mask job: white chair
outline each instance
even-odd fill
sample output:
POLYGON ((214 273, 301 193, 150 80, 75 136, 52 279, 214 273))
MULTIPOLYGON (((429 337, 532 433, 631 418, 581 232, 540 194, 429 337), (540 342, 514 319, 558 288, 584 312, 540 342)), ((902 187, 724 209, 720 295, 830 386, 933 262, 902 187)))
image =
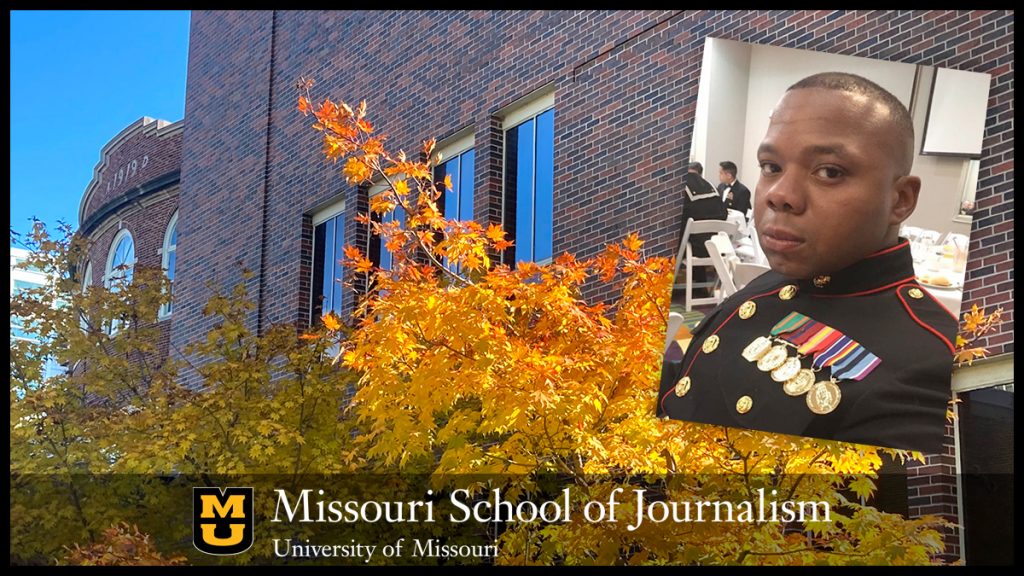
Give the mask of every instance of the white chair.
POLYGON ((712 239, 708 239, 705 244, 709 255, 721 283, 721 293, 716 295, 719 301, 734 294, 737 290, 732 278, 733 274, 732 268, 734 261, 724 254, 720 244, 712 239))
POLYGON ((667 351, 680 327, 684 324, 684 316, 677 312, 670 312, 667 324, 667 329, 663 351, 667 351))
POLYGON ((744 288, 748 283, 762 274, 770 270, 768 266, 762 264, 752 263, 745 263, 741 262, 734 265, 733 270, 733 282, 738 290, 744 288))
POLYGON ((702 220, 696 221, 690 218, 685 226, 680 246, 677 255, 675 278, 679 277, 679 265, 685 261, 686 269, 685 300, 685 311, 691 311, 694 305, 715 304, 721 302, 719 297, 694 298, 692 294, 693 288, 693 281, 692 274, 694 266, 714 267, 714 264, 710 257, 697 257, 693 255, 692 248, 688 240, 691 235, 724 232, 731 237, 738 233, 738 227, 735 223, 719 220, 702 220))

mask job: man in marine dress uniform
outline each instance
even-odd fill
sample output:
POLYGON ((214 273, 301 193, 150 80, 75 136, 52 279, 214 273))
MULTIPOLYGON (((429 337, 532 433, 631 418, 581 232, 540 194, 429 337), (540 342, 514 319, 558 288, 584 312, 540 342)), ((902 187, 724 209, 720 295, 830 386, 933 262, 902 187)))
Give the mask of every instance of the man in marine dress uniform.
POLYGON ((957 320, 917 284, 908 242, 898 237, 899 226, 916 209, 921 179, 911 175, 914 138, 910 115, 899 100, 872 82, 851 74, 827 73, 811 76, 791 86, 774 109, 768 131, 757 152, 761 174, 754 197, 754 218, 759 238, 772 270, 754 280, 707 315, 695 329, 685 355, 666 353, 657 407, 658 414, 675 419, 937 453, 943 439, 957 320))

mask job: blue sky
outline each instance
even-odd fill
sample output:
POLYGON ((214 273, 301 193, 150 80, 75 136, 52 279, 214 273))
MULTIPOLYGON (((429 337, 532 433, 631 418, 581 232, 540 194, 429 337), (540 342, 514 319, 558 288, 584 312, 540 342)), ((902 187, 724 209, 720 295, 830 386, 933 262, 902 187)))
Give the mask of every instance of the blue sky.
POLYGON ((78 206, 103 146, 126 126, 144 115, 173 122, 184 118, 184 109, 189 23, 189 11, 19 11, 10 13, 11 58, 10 75, 11 97, 11 173, 10 192, 11 229, 23 233, 29 230, 32 215, 53 226, 60 218, 78 228, 78 206))

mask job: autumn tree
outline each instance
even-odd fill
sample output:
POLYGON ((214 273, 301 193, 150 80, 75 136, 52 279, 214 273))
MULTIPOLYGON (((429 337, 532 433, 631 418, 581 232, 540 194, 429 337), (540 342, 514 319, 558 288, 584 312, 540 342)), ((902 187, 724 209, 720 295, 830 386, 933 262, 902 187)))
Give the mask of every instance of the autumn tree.
POLYGON ((85 289, 74 271, 87 253, 88 243, 64 225, 54 236, 39 222, 24 242, 32 253, 25 265, 46 271, 50 285, 12 297, 12 312, 35 338, 11 344, 11 392, 12 562, 51 563, 68 555, 64 547, 79 546, 69 559, 97 560, 91 550, 104 541, 133 539, 139 529, 153 541, 137 542, 139 550, 162 545, 173 551, 191 540, 191 486, 218 485, 218 479, 272 478, 282 488, 301 475, 332 473, 347 469, 344 455, 352 437, 349 422, 340 418, 353 378, 328 360, 326 340, 309 334, 303 339, 294 326, 278 325, 257 336, 245 320, 254 305, 243 282, 226 292, 213 285, 203 313, 216 321, 204 339, 165 359, 158 352, 157 310, 168 300, 167 282, 162 271, 135 267, 131 282, 85 289), (50 356, 70 369, 65 373, 43 379, 42 360, 50 356), (138 526, 128 531, 120 522, 138 526))
MULTIPOLYGON (((526 499, 542 476, 553 473, 573 487, 574 521, 567 524, 510 523, 501 535, 500 562, 522 564, 692 563, 697 564, 924 564, 943 549, 938 518, 906 519, 868 506, 883 452, 900 459, 923 456, 917 453, 657 419, 653 415, 673 265, 667 258, 644 256, 643 241, 634 234, 585 262, 565 253, 546 266, 521 261, 514 267, 490 259, 510 244, 500 227, 445 219, 438 205, 442 193, 429 178, 438 162, 433 140, 424 141, 419 162, 401 151, 391 155, 367 118, 365 101, 354 107, 327 99, 315 104, 309 94, 312 82, 302 81, 298 107, 322 135, 325 158, 338 162, 349 185, 383 181, 389 189, 371 200, 370 213, 380 215, 402 207, 407 220, 358 217, 394 253, 392 270, 379 270, 354 246, 345 248, 346 262, 373 287, 359 305, 352 334, 339 340, 341 363, 362 375, 351 407, 360 425, 359 464, 375 469, 430 472, 438 485, 457 485, 465 475, 484 475, 492 480, 474 485, 479 490, 497 486, 526 499), (606 498, 615 487, 645 486, 656 499, 739 501, 762 489, 796 500, 828 501, 833 508, 832 522, 649 523, 632 532, 625 521, 585 523, 578 509, 584 502, 606 498), (582 286, 593 280, 614 284, 619 292, 612 305, 586 303, 582 286)), ((622 518, 636 514, 626 502, 622 518)))

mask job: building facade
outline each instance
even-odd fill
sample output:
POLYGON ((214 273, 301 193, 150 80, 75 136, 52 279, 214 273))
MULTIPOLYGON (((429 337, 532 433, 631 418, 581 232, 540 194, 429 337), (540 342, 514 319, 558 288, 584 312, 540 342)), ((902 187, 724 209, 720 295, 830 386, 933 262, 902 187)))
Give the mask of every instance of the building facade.
MULTIPOLYGON (((125 128, 102 149, 100 160, 80 203, 78 232, 88 238, 90 245, 88 256, 79 273, 83 290, 90 286, 111 286, 119 281, 130 280, 135 266, 162 267, 173 281, 177 266, 177 226, 180 183, 180 168, 183 122, 170 122, 144 117, 125 128)), ((174 303, 161 309, 158 325, 160 330, 159 355, 168 357, 174 303)))
MULTIPOLYGON (((280 322, 305 327, 324 310, 350 311, 356 294, 334 288, 348 273, 334 264, 339 246, 350 243, 387 260, 353 216, 368 209, 373 187, 346 186, 338 165, 323 161, 318 135, 296 110, 297 80, 314 78, 313 96, 368 102, 370 118, 392 148, 416 152, 422 139, 436 136, 458 191, 446 198, 446 213, 504 227, 517 243, 506 259, 543 261, 566 250, 584 258, 636 231, 652 255, 673 256, 679 241, 684 173, 690 151, 704 41, 708 37, 980 72, 992 75, 963 306, 1004 307, 1003 326, 984 341, 991 355, 985 378, 972 376, 974 368, 959 372, 953 384, 967 395, 960 411, 974 403, 969 390, 1011 385, 1002 366, 1012 365, 1013 149, 1013 14, 1005 11, 662 11, 196 12, 192 16, 184 127, 135 124, 113 140, 82 204, 83 229, 97 242, 92 281, 99 283, 120 229, 138 230, 137 259, 157 262, 172 215, 180 211, 170 346, 177 350, 207 333, 213 321, 200 315, 209 282, 227 287, 241 280, 243 268, 255 272, 247 287, 258 304, 249 321, 258 332, 280 322), (128 144, 136 137, 138 149, 178 141, 181 185, 171 183, 175 152, 168 152, 166 164, 131 183, 105 188, 138 153, 128 144)), ((961 480, 961 423, 950 427, 947 450, 907 470, 907 512, 913 516, 935 512, 961 524, 965 485, 961 480)), ((971 559, 968 528, 947 533, 948 557, 971 559)), ((610 297, 610 287, 594 284, 586 297, 597 300, 610 297)), ((1005 410, 993 422, 1005 422, 1005 410)))

